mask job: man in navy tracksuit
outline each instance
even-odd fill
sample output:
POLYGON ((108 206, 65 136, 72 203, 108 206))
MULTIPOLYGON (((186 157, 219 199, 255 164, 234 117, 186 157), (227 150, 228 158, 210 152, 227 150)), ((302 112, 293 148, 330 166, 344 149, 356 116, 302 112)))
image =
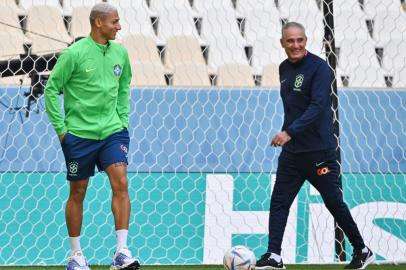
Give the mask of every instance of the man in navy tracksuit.
POLYGON ((290 207, 305 180, 309 181, 320 193, 327 208, 334 217, 349 239, 354 248, 353 260, 344 268, 349 269, 363 269, 375 260, 372 251, 365 244, 347 206, 343 200, 343 196, 339 181, 340 168, 336 158, 336 143, 333 133, 331 102, 331 94, 332 72, 324 60, 306 51, 305 46, 307 40, 304 27, 300 23, 288 22, 282 29, 281 43, 286 53, 288 58, 280 64, 279 71, 281 88, 280 93, 283 101, 284 111, 284 121, 282 130, 276 134, 271 143, 274 146, 282 146, 282 151, 279 157, 276 179, 271 199, 269 222, 269 240, 267 252, 258 260, 256 269, 285 269, 280 255, 283 236, 286 225, 290 207))

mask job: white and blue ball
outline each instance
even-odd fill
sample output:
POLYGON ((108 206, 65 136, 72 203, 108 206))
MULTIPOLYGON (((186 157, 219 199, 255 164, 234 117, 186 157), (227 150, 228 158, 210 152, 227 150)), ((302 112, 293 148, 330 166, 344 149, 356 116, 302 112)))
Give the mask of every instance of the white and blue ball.
POLYGON ((226 270, 255 270, 256 260, 254 253, 248 248, 244 246, 240 245, 230 248, 225 254, 223 260, 223 264, 226 270))

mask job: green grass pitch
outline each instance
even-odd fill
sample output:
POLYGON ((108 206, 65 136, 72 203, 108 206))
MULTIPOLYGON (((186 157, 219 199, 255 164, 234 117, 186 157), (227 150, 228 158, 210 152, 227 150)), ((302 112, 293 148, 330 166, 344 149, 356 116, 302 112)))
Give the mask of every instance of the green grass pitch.
MULTIPOLYGON (((187 265, 181 266, 176 265, 172 266, 142 266, 140 270, 224 270, 223 266, 219 265, 209 265, 193 266, 187 265)), ((343 269, 345 265, 286 265, 286 270, 334 270, 343 269)), ((66 268, 62 266, 55 267, 57 266, 25 267, 20 267, 0 266, 0 269, 5 270, 41 270, 39 269, 48 270, 63 270, 66 268)), ((370 265, 367 270, 406 270, 406 264, 401 265, 370 265)), ((92 270, 109 270, 109 266, 90 266, 92 270)))

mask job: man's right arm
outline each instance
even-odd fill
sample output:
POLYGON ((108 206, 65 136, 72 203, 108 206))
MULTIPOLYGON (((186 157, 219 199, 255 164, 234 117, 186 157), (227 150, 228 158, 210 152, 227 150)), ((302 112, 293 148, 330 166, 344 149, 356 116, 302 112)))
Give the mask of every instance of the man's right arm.
POLYGON ((53 69, 45 87, 45 105, 46 111, 51 122, 54 127, 56 132, 60 139, 63 134, 67 132, 67 129, 64 122, 64 117, 62 116, 61 107, 59 96, 60 91, 64 88, 67 82, 70 78, 74 68, 74 64, 72 54, 69 50, 65 50, 59 57, 56 64, 53 69))

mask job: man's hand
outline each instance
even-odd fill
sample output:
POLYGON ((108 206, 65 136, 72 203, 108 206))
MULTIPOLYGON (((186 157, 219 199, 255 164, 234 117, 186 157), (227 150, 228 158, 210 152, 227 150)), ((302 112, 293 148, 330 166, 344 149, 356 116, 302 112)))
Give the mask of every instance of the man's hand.
POLYGON ((274 137, 271 142, 271 146, 275 146, 275 147, 279 146, 283 146, 284 145, 291 140, 291 138, 289 134, 285 131, 280 131, 282 132, 277 133, 274 137))
POLYGON ((64 134, 58 135, 58 137, 60 142, 62 142, 66 134, 67 133, 62 133, 64 134))

